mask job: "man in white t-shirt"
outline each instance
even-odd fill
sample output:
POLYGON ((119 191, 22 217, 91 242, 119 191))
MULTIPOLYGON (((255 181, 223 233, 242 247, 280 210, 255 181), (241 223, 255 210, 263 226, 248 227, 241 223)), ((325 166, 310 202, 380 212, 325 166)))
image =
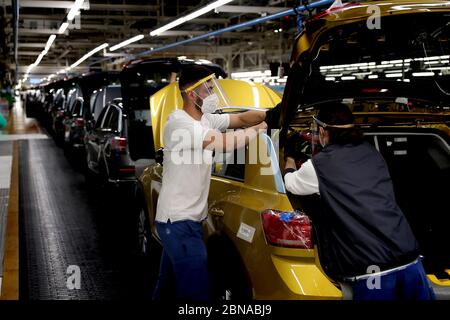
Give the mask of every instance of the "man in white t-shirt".
POLYGON ((162 186, 157 204, 156 227, 162 242, 163 248, 159 275, 153 298, 157 300, 162 298, 170 283, 175 277, 176 298, 186 300, 209 300, 209 280, 206 247, 203 240, 202 222, 207 216, 207 202, 210 184, 213 150, 232 150, 242 147, 257 136, 259 131, 267 129, 265 111, 249 111, 238 114, 211 114, 218 108, 220 89, 212 71, 201 65, 192 65, 184 69, 180 77, 179 84, 183 99, 183 109, 172 112, 167 119, 164 130, 164 153, 162 186), (249 127, 246 129, 223 133, 224 129, 249 127))

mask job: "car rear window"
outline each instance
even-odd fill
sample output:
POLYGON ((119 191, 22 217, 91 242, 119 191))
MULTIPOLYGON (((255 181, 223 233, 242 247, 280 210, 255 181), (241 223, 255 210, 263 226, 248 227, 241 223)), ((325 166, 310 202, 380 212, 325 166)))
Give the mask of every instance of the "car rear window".
POLYGON ((381 105, 372 105, 369 111, 414 111, 420 107, 450 110, 449 100, 450 92, 450 40, 450 29, 448 13, 418 13, 383 17, 381 19, 382 28, 368 28, 365 20, 349 24, 343 24, 327 31, 319 40, 312 57, 311 73, 303 97, 306 104, 337 98, 367 98, 380 97, 389 98, 391 103, 397 102, 397 106, 381 105), (434 104, 421 102, 416 99, 432 100, 434 104), (401 98, 416 98, 410 101, 401 98))

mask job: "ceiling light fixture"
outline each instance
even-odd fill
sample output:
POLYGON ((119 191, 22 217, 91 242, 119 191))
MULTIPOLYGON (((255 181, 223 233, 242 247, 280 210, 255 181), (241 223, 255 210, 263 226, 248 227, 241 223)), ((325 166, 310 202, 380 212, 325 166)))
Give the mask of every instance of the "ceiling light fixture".
POLYGON ((65 23, 62 23, 58 31, 59 34, 63 34, 66 30, 68 28, 69 24, 68 22, 63 22, 65 23))
POLYGON ((162 33, 166 31, 198 17, 211 11, 232 1, 234 0, 219 0, 206 5, 206 6, 187 15, 177 19, 157 29, 150 32, 150 36, 158 36, 162 33))
POLYGON ((118 49, 134 42, 136 42, 144 38, 144 36, 145 35, 142 34, 138 35, 122 42, 118 44, 111 47, 110 47, 109 51, 114 51, 118 49))
POLYGON ((45 51, 47 53, 54 41, 56 37, 56 35, 55 34, 51 34, 45 46, 44 52, 45 51))
POLYGON ((422 77, 433 76, 435 75, 434 72, 416 72, 411 74, 415 77, 422 77))
POLYGON ((78 13, 80 9, 83 4, 84 0, 76 0, 74 4, 69 12, 67 16, 67 21, 71 22, 78 13))
POLYGON ((68 69, 71 69, 76 67, 88 58, 96 53, 101 50, 107 47, 108 47, 108 43, 105 43, 101 45, 92 50, 86 54, 81 58, 69 67, 68 69))

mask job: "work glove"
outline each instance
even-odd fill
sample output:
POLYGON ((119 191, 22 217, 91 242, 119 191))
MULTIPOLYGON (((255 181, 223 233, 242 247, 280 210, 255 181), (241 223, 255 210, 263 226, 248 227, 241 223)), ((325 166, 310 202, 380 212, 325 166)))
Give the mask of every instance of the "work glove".
POLYGON ((273 108, 266 111, 266 116, 265 121, 267 124, 268 128, 267 129, 269 133, 271 129, 279 129, 280 127, 281 106, 281 103, 279 103, 273 108))
POLYGON ((290 135, 287 139, 286 144, 284 148, 284 158, 290 157, 295 159, 297 165, 300 165, 305 162, 310 158, 305 152, 309 147, 311 142, 310 135, 299 132, 295 132, 294 134, 290 135))

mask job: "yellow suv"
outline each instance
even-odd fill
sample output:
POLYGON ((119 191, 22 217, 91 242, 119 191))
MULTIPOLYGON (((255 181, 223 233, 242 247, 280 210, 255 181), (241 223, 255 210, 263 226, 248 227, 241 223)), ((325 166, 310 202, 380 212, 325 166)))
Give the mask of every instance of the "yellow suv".
MULTIPOLYGON (((235 158, 240 153, 215 154, 209 197, 209 215, 204 224, 205 238, 208 251, 214 296, 218 298, 245 299, 256 299, 341 298, 341 293, 326 277, 320 269, 313 245, 311 225, 307 216, 300 216, 291 217, 294 213, 284 187, 281 173, 279 169, 276 140, 264 134, 256 146, 259 157, 254 161, 249 161, 251 145, 245 148, 245 163, 235 158)), ((139 191, 138 195, 140 232, 140 246, 144 254, 148 249, 151 234, 158 239, 154 222, 156 206, 161 185, 162 165, 156 164, 146 168, 139 179, 139 191)), ((238 112, 243 109, 260 108, 264 109, 275 106, 281 100, 278 94, 261 84, 236 80, 219 80, 233 107, 222 112, 238 112)), ((176 82, 155 93, 150 99, 155 148, 163 147, 163 128, 168 114, 174 110, 182 107, 182 100, 176 82)))
MULTIPOLYGON (((311 117, 322 104, 329 101, 344 103, 353 111, 357 123, 363 131, 367 140, 382 154, 388 166, 392 178, 397 201, 409 222, 419 243, 425 269, 438 299, 450 299, 450 253, 448 249, 450 217, 447 213, 450 173, 450 8, 449 2, 437 1, 379 1, 347 5, 323 13, 309 19, 302 34, 296 40, 291 59, 291 69, 283 96, 282 137, 292 135, 294 131, 309 132, 311 117)), ((306 199, 291 196, 290 200, 296 208, 302 207, 307 214, 314 216, 306 199)), ((320 258, 320 244, 317 251, 320 258)))

